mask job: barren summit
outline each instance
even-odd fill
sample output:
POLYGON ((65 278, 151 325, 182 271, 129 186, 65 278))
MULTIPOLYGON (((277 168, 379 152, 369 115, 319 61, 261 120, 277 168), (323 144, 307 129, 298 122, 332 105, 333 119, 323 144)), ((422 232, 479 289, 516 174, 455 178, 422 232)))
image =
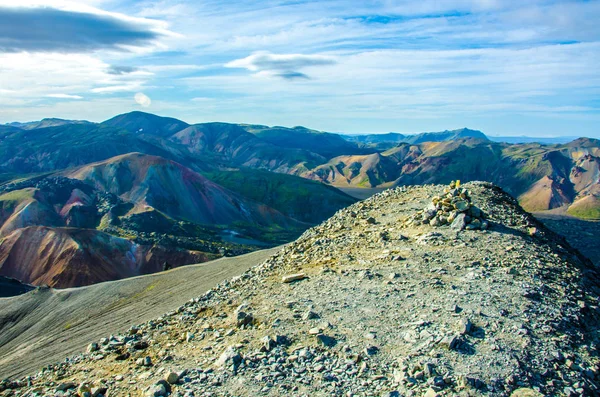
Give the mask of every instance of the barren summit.
POLYGON ((254 396, 259 395, 336 396, 478 396, 598 395, 599 366, 598 357, 598 273, 592 264, 522 209, 512 197, 488 182, 462 185, 489 225, 488 230, 461 230, 406 221, 431 203, 432 197, 443 195, 445 186, 435 185, 395 188, 340 211, 324 223, 311 229, 260 265, 155 320, 132 327, 126 334, 106 337, 89 345, 88 352, 46 369, 26 380, 2 383, 2 388, 17 388, 18 395, 82 395, 93 390, 108 396, 254 396))

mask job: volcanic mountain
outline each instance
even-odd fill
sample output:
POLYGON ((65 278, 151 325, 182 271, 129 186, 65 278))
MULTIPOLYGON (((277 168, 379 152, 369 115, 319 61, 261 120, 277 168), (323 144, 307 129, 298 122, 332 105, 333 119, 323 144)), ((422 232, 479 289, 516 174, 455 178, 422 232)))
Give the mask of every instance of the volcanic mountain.
MULTIPOLYGON (((593 160, 600 157, 600 145, 598 140, 582 138, 566 144, 544 144, 534 143, 512 144, 491 141, 480 131, 467 129, 407 135, 393 133, 349 136, 322 132, 302 127, 287 128, 245 124, 207 123, 191 125, 180 120, 141 112, 132 112, 117 116, 100 124, 47 118, 44 122, 22 123, 0 126, 0 178, 7 181, 21 176, 32 177, 32 173, 60 171, 136 151, 169 159, 197 172, 215 175, 223 171, 244 173, 243 168, 258 169, 300 176, 336 186, 370 188, 411 184, 447 182, 451 180, 488 180, 498 184, 515 196, 522 197, 527 210, 552 210, 559 206, 564 213, 576 201, 584 204, 579 207, 594 208, 598 198, 593 160), (553 199, 531 201, 548 181, 552 181, 553 199)), ((593 211, 570 211, 578 216, 592 217, 593 211)))
MULTIPOLYGON (((0 244, 0 275, 16 278, 24 282, 36 285, 46 284, 56 287, 71 287, 155 272, 163 269, 165 262, 171 267, 202 262, 228 251, 233 253, 246 252, 250 249, 223 242, 219 227, 261 238, 263 229, 280 236, 272 237, 273 241, 292 238, 302 232, 307 225, 257 201, 250 200, 220 186, 201 175, 171 160, 139 153, 131 153, 45 177, 31 185, 10 190, 0 196, 0 234, 4 237, 0 244)), ((326 207, 313 213, 312 220, 355 200, 334 189, 323 186, 332 202, 326 207)), ((306 180, 312 192, 318 192, 322 186, 306 180)), ((263 244, 259 240, 248 243, 263 244)))

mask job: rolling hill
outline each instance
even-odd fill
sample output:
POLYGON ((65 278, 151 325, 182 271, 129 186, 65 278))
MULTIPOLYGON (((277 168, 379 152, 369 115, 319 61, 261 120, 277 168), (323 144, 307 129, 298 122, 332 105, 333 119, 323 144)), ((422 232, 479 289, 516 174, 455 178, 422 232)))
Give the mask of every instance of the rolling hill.
POLYGON ((207 123, 193 125, 172 136, 170 140, 182 145, 193 155, 218 161, 225 166, 240 166, 263 169, 284 173, 296 173, 299 169, 308 168, 326 161, 323 157, 313 152, 294 148, 286 150, 269 142, 261 140, 238 125, 223 123, 207 123))
POLYGON ((395 161, 379 153, 367 155, 341 156, 332 159, 327 164, 321 165, 309 171, 300 174, 306 178, 319 181, 340 187, 362 187, 367 188, 376 187, 396 179, 400 175, 400 170, 395 161))
POLYGON ((401 143, 407 143, 413 145, 429 142, 437 142, 452 141, 461 139, 474 138, 484 140, 488 140, 487 136, 480 131, 465 128, 454 130, 447 130, 440 132, 427 132, 416 134, 409 134, 405 135, 397 133, 344 135, 343 136, 347 141, 359 143, 366 147, 376 148, 380 150, 384 150, 392 148, 401 143))

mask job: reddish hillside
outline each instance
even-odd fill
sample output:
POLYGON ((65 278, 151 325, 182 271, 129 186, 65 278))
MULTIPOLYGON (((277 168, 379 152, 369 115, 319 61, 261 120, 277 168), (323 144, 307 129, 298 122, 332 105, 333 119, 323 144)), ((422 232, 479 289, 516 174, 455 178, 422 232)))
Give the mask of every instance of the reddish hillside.
POLYGON ((203 262, 209 259, 204 253, 192 251, 182 251, 166 252, 164 248, 152 248, 135 244, 128 240, 112 236, 95 230, 68 228, 54 228, 35 226, 16 230, 5 238, 0 245, 0 275, 14 278, 33 285, 41 285, 46 284, 53 287, 63 288, 88 285, 100 282, 119 279, 161 271, 166 257, 172 267, 188 264, 203 262))
POLYGON ((141 212, 154 208, 172 217, 202 224, 228 225, 237 222, 243 222, 265 226, 276 225, 290 225, 296 222, 267 206, 246 200, 234 193, 210 181, 201 175, 175 162, 159 157, 135 153, 132 153, 112 158, 108 160, 87 165, 75 170, 65 173, 67 177, 83 181, 102 191, 108 191, 136 205, 134 212, 141 212))
POLYGON ((548 176, 545 176, 531 186, 529 190, 518 198, 520 203, 525 210, 532 212, 558 208, 571 202, 567 193, 562 190, 561 184, 557 183, 548 176))

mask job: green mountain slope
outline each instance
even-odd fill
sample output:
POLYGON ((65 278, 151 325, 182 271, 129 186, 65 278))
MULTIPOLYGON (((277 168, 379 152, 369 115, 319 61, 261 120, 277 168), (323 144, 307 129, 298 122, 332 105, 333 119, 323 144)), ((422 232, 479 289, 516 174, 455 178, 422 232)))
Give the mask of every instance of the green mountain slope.
POLYGON ((314 224, 319 223, 332 215, 338 210, 354 203, 356 200, 335 188, 321 183, 294 176, 269 172, 261 170, 242 169, 235 171, 223 171, 206 174, 209 179, 243 196, 265 204, 297 220, 314 224))

